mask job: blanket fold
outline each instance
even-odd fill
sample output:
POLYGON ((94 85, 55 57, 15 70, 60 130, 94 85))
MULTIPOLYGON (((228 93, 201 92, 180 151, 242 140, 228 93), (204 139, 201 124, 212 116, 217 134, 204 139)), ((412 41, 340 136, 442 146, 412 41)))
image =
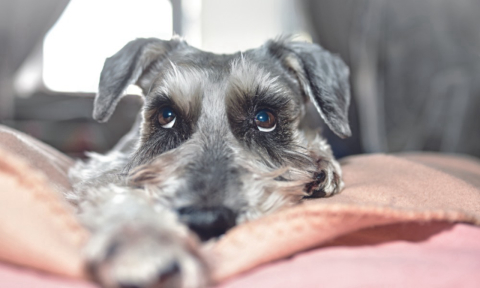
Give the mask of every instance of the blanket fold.
POLYGON ((205 253, 213 258, 213 278, 219 282, 264 263, 289 256, 295 253, 318 246, 338 237, 365 228, 403 222, 436 222, 441 221, 470 223, 480 225, 480 164, 478 160, 463 156, 452 156, 429 153, 393 155, 375 154, 349 157, 341 161, 346 187, 341 193, 329 198, 309 200, 301 205, 267 216, 258 220, 235 228, 205 253))
POLYGON ((71 277, 84 277, 83 264, 80 250, 89 235, 78 223, 73 211, 61 196, 61 192, 69 187, 66 171, 73 161, 52 148, 40 143, 26 135, 0 126, 0 260, 53 273, 71 277), (32 164, 32 160, 38 165, 32 164))

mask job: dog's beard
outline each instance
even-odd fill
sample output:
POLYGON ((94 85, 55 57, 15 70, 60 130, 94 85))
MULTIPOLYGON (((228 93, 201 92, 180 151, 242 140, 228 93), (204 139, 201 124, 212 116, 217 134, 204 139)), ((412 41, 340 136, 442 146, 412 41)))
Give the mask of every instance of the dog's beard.
MULTIPOLYGON (((313 162, 303 154, 298 154, 298 159, 302 158, 302 165, 295 166, 291 165, 283 165, 278 168, 269 168, 274 164, 265 165, 264 161, 254 160, 244 156, 238 157, 235 164, 242 172, 238 180, 242 183, 241 190, 233 192, 239 194, 243 201, 237 201, 242 207, 233 207, 238 213, 237 224, 258 218, 284 207, 288 207, 297 204, 306 195, 305 186, 312 181, 312 174, 315 169, 313 162)), ((128 181, 130 185, 144 189, 154 203, 173 209, 181 207, 182 203, 190 205, 187 199, 180 199, 186 195, 179 196, 178 190, 185 188, 186 170, 183 166, 178 164, 178 160, 174 153, 166 153, 152 162, 132 169, 128 177, 128 181), (175 162, 177 165, 170 165, 175 162)))

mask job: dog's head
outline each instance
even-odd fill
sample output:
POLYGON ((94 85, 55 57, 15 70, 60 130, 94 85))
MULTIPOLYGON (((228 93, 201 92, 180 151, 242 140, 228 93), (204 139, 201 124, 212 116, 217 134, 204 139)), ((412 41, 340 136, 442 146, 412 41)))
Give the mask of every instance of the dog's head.
POLYGON ((317 134, 306 131, 302 122, 305 112, 306 103, 311 102, 330 129, 342 138, 351 135, 347 117, 349 101, 348 69, 341 59, 316 45, 285 40, 270 41, 261 47, 236 54, 220 55, 201 51, 188 45, 185 41, 175 38, 169 41, 154 39, 138 39, 129 43, 116 54, 106 60, 100 79, 99 92, 95 100, 93 117, 102 123, 108 120, 128 85, 136 83, 144 92, 143 122, 139 127, 138 144, 130 156, 127 168, 130 185, 144 188, 154 200, 178 211, 182 219, 204 239, 220 234, 236 223, 265 214, 279 207, 296 203, 309 192, 303 187, 312 181, 324 152, 329 149, 317 134))

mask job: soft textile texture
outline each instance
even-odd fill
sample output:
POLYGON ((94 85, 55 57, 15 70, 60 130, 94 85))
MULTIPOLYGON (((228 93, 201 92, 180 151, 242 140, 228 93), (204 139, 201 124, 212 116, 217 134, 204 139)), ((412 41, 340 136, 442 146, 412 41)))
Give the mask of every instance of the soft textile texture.
POLYGON ((80 249, 88 234, 77 222, 72 211, 62 199, 60 193, 69 187, 66 175, 66 170, 74 161, 49 147, 23 134, 0 126, 0 260, 31 267, 46 271, 68 276, 83 277, 83 264, 80 249), (21 155, 27 158, 21 158, 17 155, 21 155), (45 175, 49 176, 48 180, 45 175))
POLYGON ((418 222, 436 221, 461 222, 480 224, 480 164, 477 159, 455 156, 444 156, 436 154, 425 154, 397 156, 381 155, 350 156, 342 161, 344 176, 346 187, 340 194, 329 198, 308 201, 301 205, 273 214, 250 223, 236 227, 217 243, 208 254, 213 255, 212 263, 217 264, 212 274, 215 280, 220 281, 264 263, 289 256, 297 252, 314 247, 345 234, 364 228, 401 222, 418 222))
MULTIPOLYGON (((19 156, 28 162, 28 163, 35 171, 40 171, 48 177, 49 186, 55 191, 60 193, 66 191, 71 188, 67 175, 68 169, 74 162, 72 159, 49 146, 25 134, 7 127, 0 125, 0 147, 11 155, 19 156)), ((4 160, 1 162, 14 165, 19 161, 13 161, 11 162, 4 160)), ((28 175, 21 175, 24 177, 28 177, 28 175)))
MULTIPOLYGON (((290 256, 298 252, 327 243, 334 239, 368 227, 387 225, 397 223, 460 222, 480 224, 480 165, 477 159, 455 156, 444 156, 436 154, 402 155, 367 155, 350 157, 342 161, 346 187, 340 194, 330 198, 311 200, 301 205, 281 211, 235 228, 214 245, 204 248, 213 266, 212 277, 219 282, 265 263, 290 256)), ((61 197, 61 192, 69 188, 66 171, 73 161, 49 147, 21 133, 0 127, 0 259, 10 262, 68 276, 83 277, 80 248, 89 234, 76 223, 72 211, 61 197)))
POLYGON ((0 287, 5 288, 100 288, 93 283, 86 280, 75 279, 57 276, 57 275, 47 273, 43 273, 33 270, 0 262, 0 287))
MULTIPOLYGON (((470 225, 439 222, 428 223, 402 223, 366 229, 345 235, 320 248, 300 253, 293 257, 261 266, 220 284, 218 288, 268 287, 282 288, 300 287, 305 288, 332 287, 403 287, 451 287, 476 288, 480 282, 480 228, 470 225)), ((13 267, 0 263, 1 288, 41 287, 46 288, 93 288, 98 286, 82 281, 74 281, 37 272, 20 267, 13 267)))
POLYGON ((480 281, 480 228, 470 225, 439 222, 429 222, 427 223, 401 223, 366 229, 343 236, 320 248, 301 253, 291 258, 267 264, 254 269, 221 284, 218 288, 266 287, 284 288, 299 287, 303 288, 336 287, 402 288, 407 287, 449 287, 478 288, 480 281))

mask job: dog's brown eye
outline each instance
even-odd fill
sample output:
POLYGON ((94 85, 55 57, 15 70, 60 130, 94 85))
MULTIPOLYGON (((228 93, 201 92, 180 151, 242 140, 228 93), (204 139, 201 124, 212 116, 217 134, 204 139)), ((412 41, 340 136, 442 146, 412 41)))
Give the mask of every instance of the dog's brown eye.
POLYGON ((172 128, 174 124, 176 119, 176 115, 174 111, 171 107, 163 107, 158 116, 158 120, 160 125, 164 128, 172 128))
POLYGON ((269 132, 273 131, 276 127, 276 120, 274 115, 269 111, 264 109, 265 110, 261 110, 256 114, 255 118, 255 122, 259 131, 265 132, 269 132))

